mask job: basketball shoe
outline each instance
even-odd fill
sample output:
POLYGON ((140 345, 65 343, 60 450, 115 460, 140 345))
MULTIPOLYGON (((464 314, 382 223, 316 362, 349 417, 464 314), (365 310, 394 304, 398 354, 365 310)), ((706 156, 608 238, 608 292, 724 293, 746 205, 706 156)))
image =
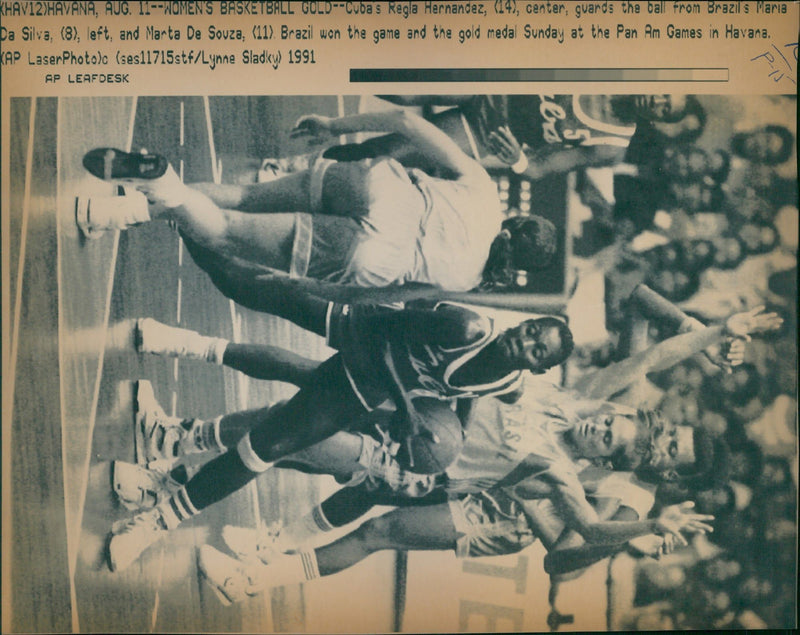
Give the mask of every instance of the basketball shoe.
POLYGON ((208 545, 204 545, 199 548, 198 557, 198 566, 202 575, 210 585, 222 603, 229 606, 233 603, 242 601, 258 594, 266 588, 265 564, 255 560, 244 562, 229 556, 208 545))
POLYGON ((75 216, 77 225, 85 237, 89 239, 96 239, 110 231, 126 229, 151 220, 148 201, 144 194, 133 189, 120 188, 117 196, 95 196, 89 197, 77 196, 75 203, 75 216))

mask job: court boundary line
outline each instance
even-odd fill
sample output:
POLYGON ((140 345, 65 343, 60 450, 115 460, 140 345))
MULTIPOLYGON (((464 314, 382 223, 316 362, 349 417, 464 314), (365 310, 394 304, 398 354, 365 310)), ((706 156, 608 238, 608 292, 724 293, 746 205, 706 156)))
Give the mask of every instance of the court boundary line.
MULTIPOLYGON (((78 527, 80 532, 82 527, 91 465, 92 443, 96 422, 97 410, 103 374, 108 327, 110 317, 111 301, 114 286, 116 265, 118 255, 120 231, 116 230, 114 234, 108 281, 106 291, 103 321, 102 342, 102 352, 100 356, 92 398, 90 413, 88 433, 90 441, 84 467, 78 510, 79 509, 78 527)), ((131 151, 138 97, 134 96, 132 100, 129 120, 128 137, 126 141, 126 151, 131 151)), ((75 584, 74 580, 79 550, 80 538, 79 534, 78 545, 69 555, 71 593, 75 593, 75 584)), ((77 598, 75 598, 76 609, 72 619, 73 632, 78 632, 79 616, 77 609, 77 598)), ((59 358, 61 361, 61 346, 59 337, 59 358)), ((62 408, 62 429, 63 431, 64 413, 62 408)), ((62 282, 59 276, 59 288, 62 282)), ((58 322, 61 323, 61 315, 58 322)))
MULTIPOLYGON (((8 381, 3 384, 3 394, 8 396, 9 405, 4 420, 8 422, 8 429, 3 428, 3 454, 5 459, 6 451, 11 452, 12 441, 19 331, 19 324, 21 315, 22 285, 24 281, 24 265, 25 261, 31 185, 36 109, 37 98, 31 98, 29 122, 28 145, 26 151, 25 181, 22 206, 22 221, 20 229, 20 252, 18 256, 17 278, 14 302, 14 312, 7 371, 8 381)), ((2 604, 9 609, 3 612, 3 630, 6 631, 6 623, 10 627, 13 622, 13 592, 11 560, 3 558, 3 582, 10 582, 6 587, 12 599, 2 604)), ((4 509, 6 500, 13 511, 12 469, 11 460, 3 460, 3 479, 6 486, 3 491, 4 509)), ((3 532, 3 546, 13 546, 12 526, 3 532)), ((2 528, 6 529, 5 521, 2 528)))
POLYGON ((19 330, 21 314, 22 292, 24 280, 29 215, 30 209, 33 150, 35 131, 36 105, 38 98, 33 98, 31 102, 31 108, 29 116, 29 126, 28 145, 26 153, 25 184, 23 198, 22 220, 20 230, 20 250, 18 256, 17 281, 15 290, 14 319, 12 329, 9 365, 9 373, 10 386, 7 390, 10 397, 11 404, 8 411, 8 419, 13 425, 14 405, 19 338, 19 330))

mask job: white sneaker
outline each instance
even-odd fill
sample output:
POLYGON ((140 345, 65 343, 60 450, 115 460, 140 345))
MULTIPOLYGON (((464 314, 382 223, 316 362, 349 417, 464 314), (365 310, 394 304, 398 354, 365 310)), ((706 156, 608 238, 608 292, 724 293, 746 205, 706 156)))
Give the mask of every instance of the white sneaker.
POLYGON ((222 603, 228 606, 259 594, 266 586, 264 572, 265 565, 253 562, 246 563, 231 557, 208 545, 204 545, 199 548, 198 557, 198 566, 202 575, 212 587, 222 603))
POLYGON ((280 551, 276 546, 280 530, 280 524, 270 527, 263 527, 256 529, 227 525, 222 528, 222 537, 228 547, 241 559, 246 561, 256 559, 266 564, 270 563, 280 551))
POLYGON ((76 223, 85 237, 91 239, 96 239, 109 231, 126 229, 151 220, 148 201, 144 194, 129 188, 123 195, 111 196, 76 197, 75 208, 76 223))
POLYGON ((357 462, 365 469, 366 477, 373 486, 379 487, 381 483, 385 484, 393 491, 415 498, 425 496, 435 488, 435 475, 409 472, 400 466, 391 448, 384 443, 380 444, 370 436, 362 434, 362 448, 357 462))
POLYGON ((160 520, 159 509, 153 509, 140 513, 129 519, 116 522, 112 527, 110 539, 108 545, 108 563, 111 571, 120 571, 126 568, 136 560, 149 547, 160 539, 167 531, 160 520))
POLYGON ((138 465, 148 467, 153 461, 160 461, 162 466, 176 462, 179 457, 180 442, 186 436, 187 432, 180 424, 181 418, 168 416, 156 399, 151 383, 146 380, 138 380, 136 386, 134 420, 134 429, 136 460, 138 465))
POLYGON ((204 361, 208 361, 209 354, 207 341, 215 340, 219 338, 208 338, 192 330, 171 326, 148 317, 137 319, 134 337, 136 349, 140 353, 146 353, 204 361))
POLYGON ((174 493, 180 487, 180 483, 171 478, 168 473, 144 468, 137 465, 121 461, 113 461, 111 465, 113 491, 120 503, 130 511, 139 511, 152 509, 160 502, 174 493))

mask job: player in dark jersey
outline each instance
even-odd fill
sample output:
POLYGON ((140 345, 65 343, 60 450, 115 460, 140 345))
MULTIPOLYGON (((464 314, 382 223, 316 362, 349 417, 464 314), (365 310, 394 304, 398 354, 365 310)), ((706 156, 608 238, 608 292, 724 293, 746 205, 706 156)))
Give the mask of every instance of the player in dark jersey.
POLYGON ((521 369, 540 372, 563 361, 572 350, 572 336, 565 323, 552 317, 527 320, 515 328, 499 331, 493 321, 466 308, 441 303, 429 308, 395 309, 360 305, 336 306, 310 296, 298 295, 291 300, 297 310, 296 323, 328 338, 332 345, 341 347, 340 352, 321 364, 307 385, 280 409, 263 409, 229 416, 251 419, 252 427, 236 446, 208 463, 165 503, 113 528, 108 552, 111 569, 123 569, 165 531, 238 489, 271 466, 274 461, 326 439, 387 399, 395 401, 408 435, 417 433, 419 421, 411 399, 421 391, 447 399, 513 391, 521 369), (434 353, 426 359, 422 351, 434 353), (419 359, 409 357, 420 351, 419 359))
MULTIPOLYGON (((612 546, 651 532, 671 533, 678 542, 684 541, 675 530, 684 517, 690 530, 708 530, 701 526, 708 518, 693 517, 690 504, 671 509, 665 518, 643 521, 650 504, 637 510, 638 518, 617 517, 610 523, 601 521, 585 500, 584 484, 573 465, 576 458, 609 457, 617 469, 631 469, 637 460, 650 481, 720 477, 725 455, 710 439, 687 426, 675 426, 652 414, 638 420, 647 432, 645 444, 638 441, 638 433, 618 425, 619 415, 608 411, 602 416, 570 422, 561 420, 573 402, 562 390, 562 398, 541 403, 536 390, 521 412, 529 423, 507 429, 519 435, 531 434, 530 453, 514 468, 502 455, 511 451, 503 443, 502 427, 478 442, 475 455, 485 457, 478 463, 466 457, 442 484, 445 491, 459 496, 447 502, 433 494, 427 506, 413 505, 372 520, 329 546, 278 557, 266 567, 253 561, 239 562, 207 546, 201 550, 200 568, 227 601, 235 601, 264 588, 331 575, 381 549, 454 549, 462 556, 496 555, 518 551, 540 534, 535 508, 543 497, 554 499, 562 523, 581 534, 588 543, 598 543, 603 548, 569 556, 572 563, 609 555, 612 546), (493 483, 485 477, 493 470, 486 462, 496 455, 494 461, 509 473, 493 483)), ((720 326, 685 334, 604 372, 587 385, 593 395, 611 394, 639 374, 637 369, 670 364, 691 351, 698 351, 725 333, 720 326)), ((725 327, 745 338, 748 331, 775 328, 780 322, 775 314, 761 315, 759 308, 732 321, 725 327)), ((342 491, 356 507, 333 505, 324 509, 344 511, 334 516, 337 527, 353 520, 353 508, 362 513, 373 504, 401 504, 397 498, 368 497, 366 509, 355 492, 342 491)), ((483 417, 481 427, 496 428, 493 416, 483 417)), ((496 406, 502 410, 510 408, 513 423, 513 406, 496 406)))
MULTIPOLYGON (((489 167, 510 166, 513 171, 537 180, 548 174, 567 172, 576 168, 611 165, 622 161, 638 124, 673 123, 681 120, 688 111, 689 97, 682 95, 387 95, 382 97, 399 105, 414 106, 454 106, 430 116, 430 121, 453 138, 465 153, 489 167)), ((323 155, 341 161, 359 160, 366 157, 389 155, 408 165, 425 166, 425 160, 415 148, 399 135, 383 135, 358 144, 347 144, 328 148, 323 155)), ((263 166, 271 172, 270 176, 294 171, 308 165, 309 155, 284 159, 266 159, 263 166)))

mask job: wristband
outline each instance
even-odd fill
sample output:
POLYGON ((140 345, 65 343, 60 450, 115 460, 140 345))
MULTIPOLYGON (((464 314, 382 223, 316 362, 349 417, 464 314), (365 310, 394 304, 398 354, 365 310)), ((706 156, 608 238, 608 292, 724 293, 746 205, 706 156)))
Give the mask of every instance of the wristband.
POLYGON ((520 157, 514 164, 510 166, 512 171, 517 174, 522 174, 527 170, 529 163, 528 159, 525 153, 521 151, 520 157))

